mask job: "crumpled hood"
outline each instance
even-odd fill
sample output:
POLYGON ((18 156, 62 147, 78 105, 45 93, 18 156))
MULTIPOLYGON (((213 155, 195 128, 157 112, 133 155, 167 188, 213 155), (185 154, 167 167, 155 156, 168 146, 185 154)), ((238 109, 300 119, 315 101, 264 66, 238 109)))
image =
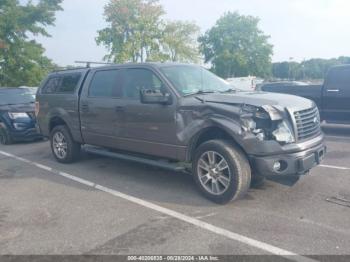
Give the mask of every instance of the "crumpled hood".
POLYGON ((217 103, 237 105, 238 104, 245 104, 259 107, 261 106, 268 105, 291 109, 291 110, 296 111, 308 109, 314 106, 314 102, 310 100, 300 97, 292 95, 281 94, 264 92, 248 92, 241 91, 234 93, 228 93, 222 94, 218 93, 201 95, 197 96, 199 98, 204 101, 208 103, 217 103))

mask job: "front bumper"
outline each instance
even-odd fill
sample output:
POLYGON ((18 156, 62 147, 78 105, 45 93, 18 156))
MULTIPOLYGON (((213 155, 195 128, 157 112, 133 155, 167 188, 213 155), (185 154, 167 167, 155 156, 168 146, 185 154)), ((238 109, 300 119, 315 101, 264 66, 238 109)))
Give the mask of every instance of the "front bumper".
POLYGON ((294 175, 298 176, 303 175, 309 171, 314 167, 320 164, 324 157, 326 153, 326 147, 323 142, 319 144, 308 149, 303 150, 299 152, 282 154, 269 156, 250 156, 250 160, 252 167, 253 171, 260 175, 294 175), (278 161, 280 167, 277 171, 274 166, 278 161))
POLYGON ((23 130, 19 131, 15 130, 17 131, 10 130, 9 133, 11 137, 13 140, 18 142, 25 141, 31 141, 39 139, 42 139, 43 137, 37 130, 36 128, 30 128, 23 130))

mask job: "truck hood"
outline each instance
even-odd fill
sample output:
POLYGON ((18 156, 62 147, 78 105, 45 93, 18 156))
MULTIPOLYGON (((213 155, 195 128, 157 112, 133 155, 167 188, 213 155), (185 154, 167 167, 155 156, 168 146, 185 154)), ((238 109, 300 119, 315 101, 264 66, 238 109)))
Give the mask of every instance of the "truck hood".
POLYGON ((250 92, 240 91, 235 93, 224 94, 216 93, 210 94, 198 95, 197 98, 208 103, 215 103, 233 105, 245 104, 259 107, 267 105, 276 106, 289 109, 294 111, 298 111, 308 109, 314 106, 314 102, 310 100, 296 96, 292 95, 281 94, 264 92, 250 92))
POLYGON ((5 112, 34 112, 35 110, 35 104, 27 103, 29 104, 25 104, 7 105, 0 105, 0 111, 5 112))

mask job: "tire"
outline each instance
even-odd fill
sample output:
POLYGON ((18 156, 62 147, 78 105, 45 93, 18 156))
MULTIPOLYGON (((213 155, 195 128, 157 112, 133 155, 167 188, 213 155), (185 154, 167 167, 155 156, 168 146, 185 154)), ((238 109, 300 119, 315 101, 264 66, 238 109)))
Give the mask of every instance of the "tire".
POLYGON ((0 144, 5 145, 9 145, 13 143, 13 141, 11 137, 8 132, 7 128, 2 126, 0 126, 0 144))
POLYGON ((251 181, 251 169, 248 161, 244 153, 237 147, 232 144, 228 141, 218 140, 211 140, 199 146, 195 153, 193 164, 193 171, 194 179, 201 193, 208 199, 219 204, 223 204, 243 198, 249 189, 251 181), (209 158, 214 159, 214 162, 217 162, 216 169, 214 164, 209 168, 211 162, 209 158))
POLYGON ((66 126, 60 125, 61 126, 57 126, 51 131, 50 135, 50 139, 51 149, 54 156, 58 162, 68 164, 68 163, 72 163, 74 162, 79 158, 80 154, 81 145, 73 140, 73 138, 69 130, 66 126))

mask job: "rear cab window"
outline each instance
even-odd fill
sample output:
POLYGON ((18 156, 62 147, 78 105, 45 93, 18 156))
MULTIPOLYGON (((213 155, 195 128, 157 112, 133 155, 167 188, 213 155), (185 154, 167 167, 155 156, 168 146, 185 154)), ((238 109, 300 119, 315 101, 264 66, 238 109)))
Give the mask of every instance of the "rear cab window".
POLYGON ((83 74, 79 73, 70 73, 68 74, 54 75, 50 76, 48 80, 46 82, 41 91, 42 94, 69 94, 74 93, 83 74))

